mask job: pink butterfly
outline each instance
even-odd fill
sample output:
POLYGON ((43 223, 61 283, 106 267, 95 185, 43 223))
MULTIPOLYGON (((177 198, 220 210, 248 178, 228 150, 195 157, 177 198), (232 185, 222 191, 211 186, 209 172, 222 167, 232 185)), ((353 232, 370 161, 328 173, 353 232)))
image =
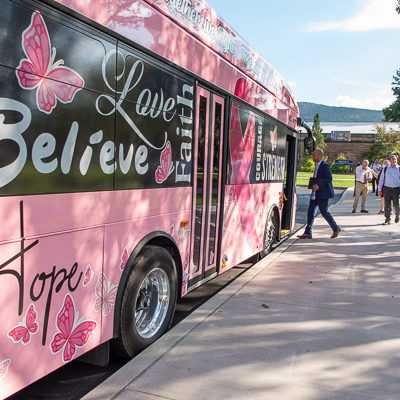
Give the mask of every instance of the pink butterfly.
POLYGON ((125 247, 123 252, 121 256, 120 271, 124 270, 125 267, 129 257, 127 248, 125 247))
POLYGON ((8 370, 9 367, 11 363, 11 359, 4 359, 0 364, 0 381, 7 374, 8 370))
POLYGON ((84 275, 84 279, 82 283, 85 288, 90 282, 92 278, 94 273, 93 272, 92 267, 88 264, 85 271, 84 275))
POLYGON ((115 303, 118 287, 117 285, 110 284, 105 275, 106 274, 100 273, 98 279, 95 290, 96 297, 95 304, 94 308, 96 312, 102 311, 103 315, 105 316, 110 314, 111 310, 115 303))
POLYGON ((272 151, 274 151, 277 146, 277 128, 275 125, 275 129, 269 131, 270 135, 270 139, 272 146, 272 151))
POLYGON ((166 145, 160 156, 160 165, 157 169, 155 173, 155 178, 156 182, 160 184, 164 182, 173 171, 174 170, 174 166, 172 164, 172 157, 171 146, 170 141, 167 141, 166 145))
POLYGON ((64 349, 62 358, 64 362, 70 361, 73 357, 76 351, 76 347, 81 348, 86 345, 91 334, 98 324, 95 321, 78 319, 78 311, 76 314, 73 299, 68 293, 64 299, 64 303, 60 311, 57 316, 56 323, 57 328, 59 331, 54 335, 50 346, 52 354, 55 354, 64 349))
POLYGON ((24 345, 28 344, 31 339, 31 335, 36 334, 38 330, 39 326, 37 322, 35 322, 37 317, 37 313, 33 304, 31 304, 28 309, 25 316, 21 322, 15 327, 10 330, 6 335, 15 343, 21 342, 24 345))
POLYGON ((36 95, 36 101, 38 109, 46 114, 50 114, 57 103, 57 99, 64 103, 71 103, 75 95, 84 85, 84 80, 78 73, 67 67, 61 66, 64 62, 62 59, 55 62, 56 50, 54 47, 51 51, 51 44, 49 34, 43 18, 37 11, 32 14, 31 22, 27 29, 22 33, 22 47, 27 58, 22 59, 16 70, 17 79, 21 87, 25 89, 32 90, 37 88, 36 95))

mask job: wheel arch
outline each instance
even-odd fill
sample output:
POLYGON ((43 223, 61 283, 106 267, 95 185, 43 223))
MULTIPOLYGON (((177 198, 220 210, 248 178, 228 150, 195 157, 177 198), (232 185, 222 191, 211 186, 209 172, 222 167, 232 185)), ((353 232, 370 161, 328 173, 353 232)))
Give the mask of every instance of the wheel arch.
POLYGON ((151 233, 150 233, 141 239, 129 256, 128 260, 121 276, 119 284, 115 303, 113 327, 113 337, 116 338, 119 334, 119 328, 123 294, 125 290, 128 279, 133 268, 133 262, 143 249, 145 246, 152 245, 158 246, 166 249, 171 255, 174 261, 177 275, 178 295, 178 299, 181 295, 182 279, 182 263, 178 247, 174 239, 169 235, 161 231, 156 231, 151 233))

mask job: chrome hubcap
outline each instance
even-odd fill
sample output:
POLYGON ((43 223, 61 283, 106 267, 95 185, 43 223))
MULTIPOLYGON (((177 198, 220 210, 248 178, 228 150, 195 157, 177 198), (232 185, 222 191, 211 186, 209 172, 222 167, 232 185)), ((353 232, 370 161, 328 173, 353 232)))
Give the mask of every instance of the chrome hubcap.
POLYGON ((136 304, 135 313, 135 324, 138 334, 143 338, 150 338, 157 333, 164 321, 167 313, 170 299, 170 285, 167 273, 162 268, 157 268, 149 272, 149 273, 143 280, 139 288, 135 304, 136 304))
POLYGON ((275 233, 275 226, 271 218, 269 218, 267 223, 265 239, 264 244, 264 249, 269 249, 272 245, 274 243, 275 233))

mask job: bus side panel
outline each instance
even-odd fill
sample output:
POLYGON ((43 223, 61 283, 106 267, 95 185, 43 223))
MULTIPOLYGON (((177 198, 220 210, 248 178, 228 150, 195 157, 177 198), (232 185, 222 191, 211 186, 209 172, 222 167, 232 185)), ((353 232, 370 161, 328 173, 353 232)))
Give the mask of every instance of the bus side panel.
POLYGON ((7 372, 2 378, 0 388, 0 398, 6 397, 98 345, 101 341, 102 320, 100 291, 98 284, 102 271, 103 228, 86 230, 47 236, 0 245, 1 262, 0 277, 0 321, 0 364, 9 359, 7 372))
POLYGON ((225 188, 225 198, 221 253, 223 259, 227 260, 221 270, 222 273, 227 270, 262 250, 262 246, 265 227, 266 222, 269 212, 274 205, 279 205, 282 183, 268 183, 264 184, 258 184, 248 185, 248 190, 251 195, 250 199, 241 202, 240 197, 244 192, 243 185, 227 185, 225 188), (249 214, 251 212, 254 218, 243 218, 243 208, 247 206, 249 214), (256 232, 257 237, 255 241, 253 235, 249 235, 248 232, 256 232))

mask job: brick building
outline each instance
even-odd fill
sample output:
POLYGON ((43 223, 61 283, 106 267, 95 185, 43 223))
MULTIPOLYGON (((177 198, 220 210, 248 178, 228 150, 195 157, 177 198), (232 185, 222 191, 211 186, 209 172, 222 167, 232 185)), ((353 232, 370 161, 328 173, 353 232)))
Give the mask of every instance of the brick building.
MULTIPOLYGON (((371 145, 375 143, 376 138, 376 134, 373 130, 373 124, 365 124, 357 125, 347 124, 347 127, 345 123, 337 126, 332 124, 328 125, 321 124, 325 138, 326 146, 324 150, 325 154, 328 158, 328 163, 331 164, 341 153, 348 159, 353 161, 355 166, 363 159, 362 154, 369 150, 371 145)), ((301 145, 299 157, 301 158, 303 153, 303 142, 301 145)), ((302 137, 306 136, 305 131, 302 137)), ((308 124, 312 127, 312 122, 308 124)))

